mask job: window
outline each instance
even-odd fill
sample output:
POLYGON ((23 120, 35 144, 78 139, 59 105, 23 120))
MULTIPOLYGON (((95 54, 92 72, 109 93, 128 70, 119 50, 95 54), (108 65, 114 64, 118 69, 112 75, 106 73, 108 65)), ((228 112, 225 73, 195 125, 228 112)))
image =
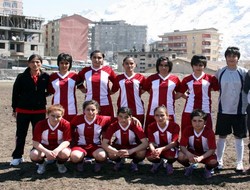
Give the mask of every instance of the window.
POLYGON ((17 2, 13 1, 12 4, 12 8, 17 8, 17 2))
POLYGON ((15 50, 15 45, 14 44, 10 44, 10 50, 15 50))
POLYGON ((11 3, 6 1, 3 3, 3 7, 11 7, 11 3))
POLYGON ((37 45, 31 45, 31 50, 36 51, 37 51, 37 45))
POLYGON ((5 43, 0 43, 0 49, 5 49, 5 43))

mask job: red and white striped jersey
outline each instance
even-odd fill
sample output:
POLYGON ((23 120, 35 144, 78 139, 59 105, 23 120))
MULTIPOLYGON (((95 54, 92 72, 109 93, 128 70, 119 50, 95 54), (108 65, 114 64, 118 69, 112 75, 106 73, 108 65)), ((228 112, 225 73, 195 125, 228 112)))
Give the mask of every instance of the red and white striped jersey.
POLYGON ((175 113, 175 106, 174 108, 175 100, 175 96, 174 98, 175 92, 179 92, 180 82, 180 81, 178 77, 174 75, 170 74, 164 78, 160 75, 158 73, 150 76, 146 79, 145 86, 142 88, 144 89, 150 93, 148 108, 147 115, 149 115, 153 116, 154 114, 154 109, 159 106, 164 105, 166 106, 168 111, 169 115, 174 115, 175 113))
POLYGON ((145 78, 142 74, 136 73, 133 76, 129 77, 124 73, 117 76, 116 80, 112 88, 112 91, 115 92, 119 90, 120 89, 119 95, 118 97, 117 104, 118 108, 123 107, 128 107, 132 110, 132 114, 140 115, 144 114, 144 107, 143 102, 141 98, 141 91, 143 86, 145 82, 145 78))
POLYGON ((87 121, 84 115, 85 114, 83 114, 75 116, 71 122, 71 126, 74 130, 74 134, 73 132, 75 143, 78 145, 85 145, 94 144, 99 145, 101 144, 101 140, 100 137, 102 133, 102 131, 106 129, 111 123, 111 117, 109 116, 103 116, 97 115, 96 118, 91 121, 92 122, 87 121))
POLYGON ((142 128, 142 127, 134 125, 132 121, 126 128, 123 128, 117 121, 113 123, 108 128, 104 137, 104 138, 109 140, 111 141, 113 137, 115 138, 114 142, 111 143, 114 144, 120 145, 123 147, 128 147, 131 145, 137 145, 141 143, 140 140, 146 137, 142 128))
POLYGON ((82 82, 85 82, 87 90, 86 97, 85 101, 86 100, 95 100, 101 105, 99 106, 111 105, 110 90, 109 86, 110 80, 114 85, 115 77, 116 79, 116 75, 110 66, 102 66, 101 68, 97 70, 91 67, 86 67, 81 70, 78 74, 82 82))
POLYGON ((175 142, 178 141, 180 128, 178 124, 172 121, 169 121, 165 124, 167 125, 163 128, 159 127, 157 123, 158 122, 154 122, 149 125, 147 129, 148 130, 147 135, 148 133, 148 137, 149 143, 153 143, 157 144, 157 147, 162 147, 167 145, 171 143, 171 142, 175 142))
POLYGON ((71 132, 70 123, 66 120, 62 118, 58 124, 57 126, 53 127, 50 124, 48 119, 44 119, 44 120, 38 122, 35 127, 33 135, 33 141, 36 141, 40 143, 45 147, 50 150, 54 150, 56 148, 64 141, 71 141, 71 132))
POLYGON ((220 90, 219 89, 219 86, 218 81, 215 76, 203 73, 199 78, 197 78, 192 74, 184 78, 181 83, 180 92, 183 93, 188 92, 188 97, 185 104, 184 111, 184 112, 189 113, 190 113, 195 109, 201 109, 206 113, 211 113, 211 91, 212 89, 216 91, 220 90))
POLYGON ((216 149, 216 146, 215 135, 212 129, 206 127, 198 134, 195 132, 192 126, 190 126, 186 128, 183 133, 180 142, 180 146, 184 146, 188 148, 186 149, 190 149, 194 151, 200 155, 204 154, 206 152, 211 149, 216 149))
POLYGON ((52 104, 60 104, 64 107, 65 111, 65 115, 76 115, 77 113, 76 94, 75 96, 76 85, 78 78, 77 79, 77 74, 73 72, 68 72, 63 76, 58 72, 56 73, 52 73, 50 76, 49 92, 53 94, 54 94, 52 100, 52 104))

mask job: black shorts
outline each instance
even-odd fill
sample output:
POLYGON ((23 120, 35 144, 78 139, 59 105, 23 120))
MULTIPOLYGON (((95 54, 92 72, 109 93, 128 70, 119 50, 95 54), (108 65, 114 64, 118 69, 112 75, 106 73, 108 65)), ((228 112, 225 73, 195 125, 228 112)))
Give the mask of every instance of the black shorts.
POLYGON ((249 136, 250 138, 250 104, 248 104, 247 111, 247 124, 249 136))
POLYGON ((239 138, 245 138, 247 133, 246 120, 246 115, 238 115, 226 114, 222 114, 218 113, 217 116, 215 135, 225 136, 231 134, 233 131, 234 136, 238 137, 239 138))

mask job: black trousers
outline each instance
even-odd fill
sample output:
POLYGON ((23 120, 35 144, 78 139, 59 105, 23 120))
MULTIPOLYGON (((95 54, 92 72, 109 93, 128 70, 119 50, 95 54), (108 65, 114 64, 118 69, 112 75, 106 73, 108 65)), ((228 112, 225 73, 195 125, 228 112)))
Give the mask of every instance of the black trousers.
POLYGON ((12 154, 13 159, 20 158, 21 158, 24 152, 25 141, 30 123, 32 124, 32 134, 35 126, 38 121, 45 119, 46 115, 45 113, 41 114, 27 114, 19 113, 17 114, 16 123, 16 145, 15 149, 12 154))

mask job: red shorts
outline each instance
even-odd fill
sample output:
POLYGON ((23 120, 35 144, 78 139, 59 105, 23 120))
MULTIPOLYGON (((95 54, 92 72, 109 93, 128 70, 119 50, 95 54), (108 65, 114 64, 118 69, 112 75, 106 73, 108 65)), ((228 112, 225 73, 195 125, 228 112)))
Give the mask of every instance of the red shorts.
MULTIPOLYGON (((206 164, 204 165, 208 164, 211 160, 217 160, 217 156, 214 154, 202 160, 201 163, 206 164)), ((200 156, 202 155, 202 153, 198 153, 191 149, 188 149, 188 151, 195 155, 200 156)))
POLYGON ((93 152, 102 147, 100 146, 102 145, 88 144, 90 145, 75 146, 72 148, 72 151, 77 150, 84 153, 84 157, 85 156, 93 157, 93 152))
MULTIPOLYGON (((178 156, 178 150, 176 148, 172 148, 164 151, 163 150, 160 156, 162 158, 168 159, 171 158, 177 158, 178 156)), ((152 152, 150 149, 148 149, 146 155, 146 157, 150 157, 152 152)))

